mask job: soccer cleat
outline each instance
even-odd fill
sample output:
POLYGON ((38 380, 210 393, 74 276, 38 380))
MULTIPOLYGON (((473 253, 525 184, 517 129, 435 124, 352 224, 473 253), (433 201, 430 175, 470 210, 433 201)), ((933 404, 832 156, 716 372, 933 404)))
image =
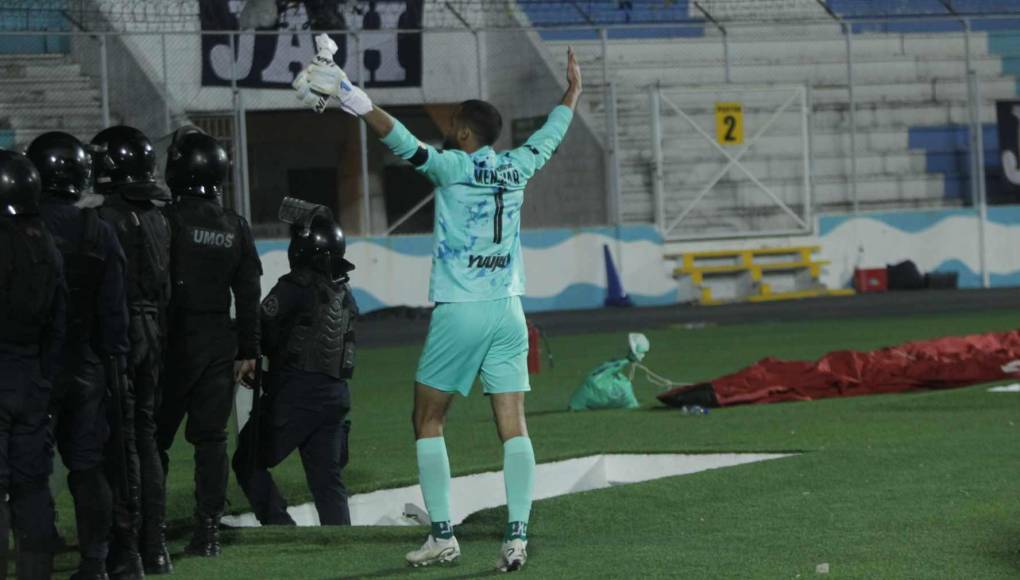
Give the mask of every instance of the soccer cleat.
POLYGON ((431 534, 421 548, 406 554, 406 559, 409 564, 414 567, 423 567, 435 564, 444 564, 453 562, 459 558, 461 553, 457 539, 454 537, 447 539, 435 539, 431 534))
POLYGON ((527 559, 527 542, 518 538, 504 542, 501 548, 500 559, 497 565, 497 570, 504 572, 514 572, 520 570, 524 565, 527 559))

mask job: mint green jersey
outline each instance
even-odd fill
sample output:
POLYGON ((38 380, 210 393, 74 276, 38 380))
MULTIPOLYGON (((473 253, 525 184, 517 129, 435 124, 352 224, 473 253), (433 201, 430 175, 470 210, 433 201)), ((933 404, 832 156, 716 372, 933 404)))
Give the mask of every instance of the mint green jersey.
POLYGON ((561 105, 552 111, 543 127, 534 133, 522 147, 499 153, 488 146, 470 154, 457 150, 441 151, 419 141, 399 121, 382 141, 397 155, 408 160, 436 186, 434 238, 429 300, 438 303, 495 300, 525 294, 525 278, 520 236, 520 222, 526 184, 545 164, 561 143, 573 116, 572 109, 561 105))

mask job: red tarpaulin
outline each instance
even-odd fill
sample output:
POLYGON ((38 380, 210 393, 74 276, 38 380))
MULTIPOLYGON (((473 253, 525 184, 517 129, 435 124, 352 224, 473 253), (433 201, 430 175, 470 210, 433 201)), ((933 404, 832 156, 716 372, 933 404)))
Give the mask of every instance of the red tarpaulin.
POLYGON ((815 362, 789 361, 767 358, 745 369, 709 382, 677 388, 659 395, 660 401, 671 406, 690 404, 714 404, 720 406, 757 403, 767 403, 900 392, 918 389, 942 389, 959 387, 1020 376, 1020 373, 1007 373, 1002 367, 1020 358, 1020 331, 1012 331, 914 342, 870 352, 838 351, 830 353, 815 362))

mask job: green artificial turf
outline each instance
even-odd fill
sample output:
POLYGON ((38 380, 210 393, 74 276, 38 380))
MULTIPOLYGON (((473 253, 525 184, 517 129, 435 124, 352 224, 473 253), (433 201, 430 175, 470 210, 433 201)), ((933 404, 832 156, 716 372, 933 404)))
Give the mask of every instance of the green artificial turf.
MULTIPOLYGON (((831 578, 1020 578, 1020 395, 988 393, 982 388, 715 410, 706 417, 689 417, 656 406, 652 386, 639 386, 640 410, 575 413, 564 412, 570 394, 591 367, 625 351, 625 336, 620 333, 551 337, 557 366, 535 377, 528 401, 529 425, 539 462, 607 452, 684 452, 763 451, 800 452, 793 457, 557 498, 536 503, 531 529, 531 559, 524 573, 538 577, 798 578, 816 576, 815 565, 829 563, 831 578)), ((489 573, 497 554, 504 513, 499 509, 476 514, 457 530, 465 554, 458 567, 412 571, 403 566, 402 554, 422 541, 425 528, 251 529, 225 532, 226 550, 220 559, 176 558, 179 578, 478 577, 489 573)), ((727 326, 652 331, 649 367, 680 382, 707 379, 738 369, 764 356, 809 359, 838 348, 869 349, 915 339, 1020 327, 1020 311, 998 311, 978 314, 727 326)), ((344 478, 354 493, 416 482, 416 469, 410 424, 410 386, 419 347, 362 350, 355 382, 351 461, 344 478)), ((485 398, 478 395, 455 403, 446 436, 455 475, 501 468, 502 455, 485 398)), ((173 549, 180 553, 192 504, 192 451, 181 439, 175 447, 167 509, 176 529, 173 549)), ((294 458, 273 471, 278 483, 294 504, 310 500, 299 464, 294 458)), ((232 480, 232 511, 247 511, 246 503, 232 480)), ((77 558, 65 553, 58 562, 65 577, 77 558)), ((72 521, 64 493, 62 529, 72 521)))

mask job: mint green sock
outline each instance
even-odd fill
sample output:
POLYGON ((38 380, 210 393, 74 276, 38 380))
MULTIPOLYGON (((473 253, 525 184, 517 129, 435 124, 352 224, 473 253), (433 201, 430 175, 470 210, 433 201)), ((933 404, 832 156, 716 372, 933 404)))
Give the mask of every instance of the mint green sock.
POLYGON ((504 533, 504 541, 509 541, 515 539, 519 539, 527 541, 527 531, 528 523, 521 521, 513 521, 508 523, 504 533))
POLYGON ((416 444, 419 478, 421 490, 432 525, 432 535, 438 539, 447 539, 453 536, 453 529, 450 523, 450 497, 451 475, 448 457, 444 437, 419 439, 416 444))
POLYGON ((530 517, 534 484, 535 462, 534 453, 530 438, 524 436, 512 438, 504 443, 504 480, 506 492, 508 511, 508 524, 505 539, 509 540, 515 537, 526 539, 527 524, 530 517))

